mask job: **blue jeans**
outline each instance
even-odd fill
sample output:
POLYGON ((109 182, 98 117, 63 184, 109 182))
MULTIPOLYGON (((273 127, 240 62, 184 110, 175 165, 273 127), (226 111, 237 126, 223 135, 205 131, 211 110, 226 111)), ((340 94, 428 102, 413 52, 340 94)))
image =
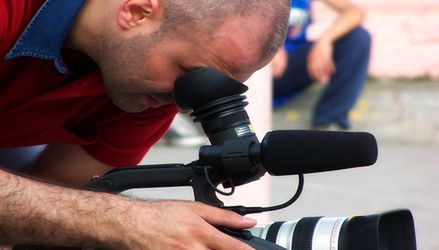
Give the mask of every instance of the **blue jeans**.
MULTIPOLYGON (((367 76, 368 67, 370 54, 371 40, 369 33, 364 29, 360 27, 355 29, 334 43, 333 59, 336 66, 336 72, 332 75, 328 84, 321 95, 314 109, 311 127, 334 124, 346 129, 350 127, 348 116, 349 112, 354 106, 361 92, 367 76)), ((302 91, 309 87, 313 82, 308 73, 306 62, 312 43, 308 42, 290 53, 288 57, 289 62, 285 74, 279 79, 274 79, 273 86, 273 90, 274 106, 279 106, 292 98, 302 91)))

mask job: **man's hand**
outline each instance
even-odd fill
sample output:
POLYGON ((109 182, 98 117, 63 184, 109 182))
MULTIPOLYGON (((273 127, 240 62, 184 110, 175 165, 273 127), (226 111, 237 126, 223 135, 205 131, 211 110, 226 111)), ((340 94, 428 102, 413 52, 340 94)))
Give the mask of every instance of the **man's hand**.
POLYGON ((123 249, 252 249, 251 247, 217 230, 213 225, 239 229, 252 227, 257 223, 253 220, 245 218, 235 213, 206 205, 196 202, 174 201, 166 201, 144 202, 139 201, 131 204, 123 214, 115 215, 121 223, 121 227, 117 230, 119 239, 123 241, 116 245, 123 249))
POLYGON ((279 50, 271 62, 272 70, 273 77, 277 79, 283 76, 283 74, 284 74, 288 64, 288 56, 287 52, 285 48, 283 48, 279 50))
POLYGON ((143 201, 130 199, 117 195, 66 188, 34 181, 0 170, 0 245, 14 245, 18 244, 31 245, 101 247, 117 249, 251 249, 249 246, 217 230, 213 225, 222 226, 238 229, 251 227, 255 225, 255 221, 246 219, 232 212, 194 202, 172 201, 143 201))
POLYGON ((312 79, 316 80, 323 84, 327 83, 332 74, 334 74, 336 70, 332 55, 333 51, 333 42, 342 37, 350 31, 359 26, 364 17, 364 11, 358 6, 353 3, 349 0, 324 0, 326 3, 340 14, 328 30, 326 30, 318 40, 314 43, 307 60, 308 71, 312 79))
POLYGON ((332 41, 328 39, 323 38, 316 41, 313 45, 307 59, 307 65, 308 71, 312 79, 316 80, 322 84, 326 84, 329 80, 332 74, 334 74, 336 70, 332 55, 333 51, 333 46, 332 41))

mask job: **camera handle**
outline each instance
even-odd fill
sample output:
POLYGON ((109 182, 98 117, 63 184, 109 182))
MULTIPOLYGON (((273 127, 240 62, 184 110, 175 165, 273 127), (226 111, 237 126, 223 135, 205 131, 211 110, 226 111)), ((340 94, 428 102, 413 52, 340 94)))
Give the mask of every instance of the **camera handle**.
MULTIPOLYGON (((215 194, 217 192, 213 189, 212 184, 219 184, 221 181, 217 178, 208 178, 205 174, 205 166, 199 166, 196 161, 187 165, 179 164, 140 165, 136 167, 115 169, 102 176, 95 179, 86 186, 98 191, 119 193, 129 189, 140 188, 191 186, 193 190, 195 200, 210 205, 218 207, 223 207, 223 202, 219 200, 215 194)), ((234 230, 222 227, 218 227, 219 230, 259 250, 285 250, 285 248, 263 239, 252 235, 248 230, 234 230)))
POLYGON ((99 191, 117 193, 136 188, 149 188, 189 186, 192 187, 195 200, 214 206, 219 207, 223 207, 223 202, 216 197, 215 192, 204 176, 200 167, 193 164, 186 165, 182 164, 159 164, 155 165, 141 165, 134 167, 114 169, 108 172, 104 175, 91 181, 86 187, 99 191))

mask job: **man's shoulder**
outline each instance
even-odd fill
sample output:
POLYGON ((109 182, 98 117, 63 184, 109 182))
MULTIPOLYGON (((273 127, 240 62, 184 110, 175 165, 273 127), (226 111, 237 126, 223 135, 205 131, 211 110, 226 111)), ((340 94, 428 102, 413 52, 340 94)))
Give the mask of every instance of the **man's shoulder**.
POLYGON ((40 7, 44 2, 44 0, 9 0, 5 1, 0 1, 0 54, 3 58, 7 50, 13 45, 25 28, 40 7))

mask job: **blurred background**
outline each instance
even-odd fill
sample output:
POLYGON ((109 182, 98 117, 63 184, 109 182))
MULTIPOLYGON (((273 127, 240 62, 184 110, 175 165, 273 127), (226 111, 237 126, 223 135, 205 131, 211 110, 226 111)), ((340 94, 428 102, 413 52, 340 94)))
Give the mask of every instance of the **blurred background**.
MULTIPOLYGON (((281 220, 293 220, 307 216, 345 216, 376 213, 399 208, 407 208, 411 210, 415 219, 418 249, 425 250, 439 249, 439 218, 439 23, 439 0, 419 0, 415 1, 403 0, 358 0, 354 2, 365 9, 367 16, 362 25, 369 31, 372 38, 372 50, 367 82, 361 95, 349 115, 352 122, 351 130, 370 132, 376 136, 379 148, 379 158, 376 164, 370 167, 315 174, 305 175, 305 187, 300 199, 289 208, 256 216, 260 224, 281 220)), ((322 85, 313 86, 281 107, 275 109, 271 109, 271 68, 268 66, 252 77, 247 83, 250 87, 248 94, 250 104, 248 110, 260 140, 269 130, 292 129, 308 129, 313 105, 320 96, 322 85)), ((185 122, 172 126, 182 132, 180 138, 168 135, 145 156, 144 164, 177 162, 186 163, 198 159, 198 145, 207 141, 198 128, 194 128, 188 118, 182 118, 185 122), (190 140, 184 140, 184 133, 189 134, 190 140)), ((238 188, 237 194, 224 200, 231 204, 258 205, 278 204, 286 200, 294 193, 297 182, 295 177, 274 177, 266 176, 260 181, 238 188)), ((310 39, 319 35, 336 18, 334 12, 316 1, 312 6, 314 13, 313 17, 314 21, 309 32, 310 39)), ((172 191, 173 198, 190 199, 190 190, 172 191)), ((158 190, 157 196, 166 198, 166 191, 158 190)))
MULTIPOLYGON (((373 44, 371 61, 369 72, 372 77, 383 78, 422 78, 426 77, 439 78, 439 32, 439 2, 436 0, 418 0, 414 1, 404 0, 353 0, 366 11, 366 18, 363 23, 372 36, 373 44)), ((315 11, 313 29, 309 36, 315 36, 331 23, 335 16, 333 12, 320 2, 315 1, 314 5, 315 11)))

